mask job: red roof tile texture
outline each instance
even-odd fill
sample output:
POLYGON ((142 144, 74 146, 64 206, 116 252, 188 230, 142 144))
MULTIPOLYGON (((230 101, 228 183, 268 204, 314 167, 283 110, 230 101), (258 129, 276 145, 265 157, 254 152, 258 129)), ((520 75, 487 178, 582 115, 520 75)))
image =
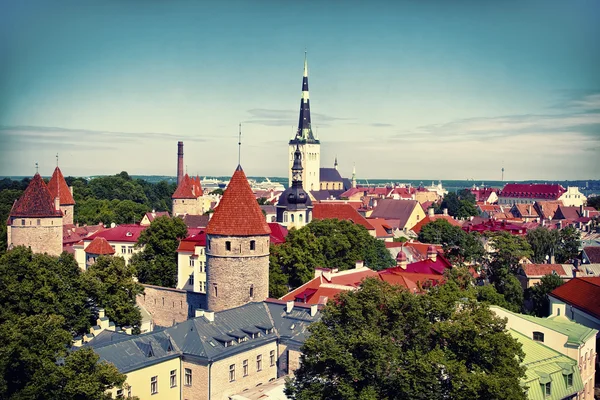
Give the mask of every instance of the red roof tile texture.
POLYGON ((97 236, 86 248, 85 252, 89 254, 104 255, 110 255, 115 253, 115 251, 105 238, 97 236))
POLYGON ((348 204, 332 203, 316 203, 313 208, 313 219, 328 219, 349 220, 356 224, 362 225, 364 227, 368 230, 375 230, 375 227, 369 223, 367 219, 362 216, 354 207, 348 204))
POLYGON ((40 175, 36 173, 30 183, 21 196, 15 203, 10 213, 10 217, 23 217, 27 218, 46 217, 61 217, 63 213, 59 210, 56 210, 54 199, 40 175))
POLYGON ((74 199, 69 188, 59 167, 56 167, 52 176, 48 183, 47 187, 51 194, 53 198, 60 197, 60 205, 74 205, 75 203, 74 199))
POLYGON ((420 221, 414 226, 412 227, 412 231, 417 234, 419 234, 423 226, 429 223, 439 219, 444 219, 454 226, 461 226, 461 223, 453 218, 452 216, 446 215, 436 215, 432 216, 427 216, 420 221))
POLYGON ((592 264, 593 263, 600 263, 600 247, 596 246, 588 246, 583 249, 586 255, 592 264))
POLYGON ((101 237, 105 238, 108 242, 129 242, 133 243, 137 242, 142 231, 149 226, 143 226, 131 224, 124 224, 112 228, 103 230, 96 233, 85 239, 86 240, 92 240, 97 237, 101 237))
POLYGON ((535 198, 542 199, 557 200, 567 190, 559 184, 506 184, 499 195, 503 197, 526 198, 535 198))
POLYGON ((269 235, 271 231, 250 187, 245 174, 241 166, 238 166, 231 179, 224 193, 207 226, 206 233, 212 235, 237 236, 269 235))
POLYGON ((203 191, 201 185, 199 177, 191 178, 187 173, 181 181, 176 190, 172 196, 172 199, 195 199, 203 195, 203 191))
POLYGON ((562 285, 551 292, 551 296, 556 298, 575 307, 588 313, 597 318, 600 318, 600 277, 585 277, 583 278, 575 278, 562 285))
POLYGON ((523 264, 522 267, 523 270, 528 277, 537 276, 542 276, 550 274, 554 272, 559 276, 565 275, 565 272, 561 264, 523 264))

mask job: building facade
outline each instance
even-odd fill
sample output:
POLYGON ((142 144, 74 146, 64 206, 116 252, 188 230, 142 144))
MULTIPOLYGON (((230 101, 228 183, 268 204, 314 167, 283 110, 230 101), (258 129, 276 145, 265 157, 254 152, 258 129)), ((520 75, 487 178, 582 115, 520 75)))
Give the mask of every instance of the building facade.
POLYGON ((312 211, 313 205, 308 193, 304 190, 302 178, 303 174, 302 155, 298 144, 294 153, 294 162, 291 169, 292 175, 292 185, 280 195, 276 208, 276 221, 284 226, 288 229, 294 227, 298 229, 309 223, 312 217, 312 211))

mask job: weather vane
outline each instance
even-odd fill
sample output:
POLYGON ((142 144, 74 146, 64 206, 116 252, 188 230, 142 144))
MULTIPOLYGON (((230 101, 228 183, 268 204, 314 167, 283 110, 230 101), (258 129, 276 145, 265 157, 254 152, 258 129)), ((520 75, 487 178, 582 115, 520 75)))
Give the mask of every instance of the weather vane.
POLYGON ((36 171, 36 175, 38 172, 38 162, 35 163, 36 171))

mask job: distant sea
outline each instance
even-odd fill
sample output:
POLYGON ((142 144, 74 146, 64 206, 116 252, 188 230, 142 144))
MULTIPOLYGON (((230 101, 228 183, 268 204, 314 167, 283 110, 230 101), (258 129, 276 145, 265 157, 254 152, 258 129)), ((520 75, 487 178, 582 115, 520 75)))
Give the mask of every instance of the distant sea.
MULTIPOLYGON (((600 180, 573 180, 569 181, 559 180, 554 181, 544 180, 508 181, 502 181, 492 180, 488 181, 462 180, 442 180, 441 182, 444 188, 450 192, 454 192, 466 188, 479 187, 486 186, 484 187, 502 188, 507 183, 537 183, 548 184, 555 183, 560 184, 564 187, 573 186, 577 186, 584 195, 595 194, 600 194, 600 180)), ((423 186, 437 185, 440 181, 424 179, 423 180, 407 179, 397 178, 399 179, 357 179, 358 186, 379 186, 399 184, 411 185, 416 187, 423 186)), ((176 176, 138 175, 130 175, 135 179, 142 179, 152 183, 156 183, 164 180, 171 183, 176 181, 176 176)), ((288 177, 268 177, 273 182, 278 182, 288 187, 288 177)), ((208 176, 205 178, 216 179, 227 182, 231 176, 208 176)), ((248 178, 261 182, 265 180, 264 176, 251 177, 248 178)), ((9 179, 20 180, 26 177, 21 176, 10 176, 9 179)), ((96 177, 92 175, 90 178, 96 177)), ((206 177, 202 176, 201 179, 206 177)))

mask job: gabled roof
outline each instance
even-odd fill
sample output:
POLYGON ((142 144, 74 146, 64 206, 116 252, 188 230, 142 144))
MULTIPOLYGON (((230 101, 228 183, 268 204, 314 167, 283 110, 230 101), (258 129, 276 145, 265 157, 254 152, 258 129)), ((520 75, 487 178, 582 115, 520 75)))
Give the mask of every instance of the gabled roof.
POLYGON ((429 282, 433 287, 444 282, 444 276, 437 274, 432 274, 408 272, 400 267, 395 267, 382 270, 377 273, 380 279, 391 284, 402 286, 414 293, 421 292, 425 285, 429 282))
POLYGON ((576 220, 581 216, 579 213, 579 207, 570 206, 566 206, 560 205, 557 210, 555 214, 554 219, 567 219, 576 220))
POLYGON ((112 247, 104 237, 96 236, 92 241, 85 249, 85 252, 89 254, 102 255, 111 255, 115 253, 115 251, 112 247))
POLYGON ((338 170, 334 168, 320 168, 320 181, 323 182, 343 182, 343 179, 340 174, 338 170))
POLYGON ((393 237, 393 232, 392 234, 393 227, 389 225, 385 219, 379 218, 368 218, 367 221, 375 228, 376 238, 388 238, 393 237))
POLYGON ((537 211, 534 206, 533 204, 514 204, 511 211, 515 217, 537 217, 538 215, 537 211))
POLYGON ((190 252, 194 253, 196 246, 206 246, 206 234, 204 230, 199 230, 198 232, 192 233, 187 237, 185 239, 181 240, 178 247, 177 252, 190 252))
POLYGON ((562 194, 566 192, 565 188, 558 184, 513 184, 506 184, 498 196, 504 197, 521 198, 533 198, 540 199, 557 200, 562 194))
POLYGON ((288 234, 288 230, 283 226, 278 223, 268 223, 268 225, 271 231, 270 239, 270 243, 275 244, 285 243, 285 238, 286 238, 288 234))
POLYGON ((585 312, 590 314, 595 317, 600 319, 600 277, 584 277, 580 278, 574 278, 560 286, 551 292, 550 295, 585 312))
POLYGON ((522 264, 521 267, 523 271, 528 278, 546 276, 544 275, 555 274, 561 277, 572 277, 572 274, 566 272, 562 264, 522 264))
POLYGON ((554 216, 560 205, 562 205, 562 201, 537 201, 534 206, 539 216, 543 219, 554 219, 554 216))
POLYGON ((333 203, 334 204, 326 203, 318 203, 314 204, 313 213, 313 219, 328 219, 349 220, 356 224, 362 225, 364 227, 368 230, 375 230, 375 228, 360 214, 351 205, 347 204, 333 203))
POLYGON ((484 188, 480 188, 470 189, 471 193, 474 194, 476 202, 487 202, 492 193, 495 193, 499 191, 498 189, 490 187, 486 187, 484 188))
POLYGON ((10 212, 10 217, 22 217, 26 218, 47 217, 61 217, 63 212, 55 209, 55 201, 42 178, 37 172, 26 189, 18 200, 14 204, 10 212))
POLYGON ((408 264, 406 268, 406 272, 420 273, 429 274, 436 274, 443 275, 445 270, 452 267, 451 263, 443 256, 438 253, 434 262, 432 259, 427 259, 408 264))
POLYGON ((160 212, 156 212, 152 211, 154 212, 147 212, 145 215, 145 216, 151 224, 151 222, 155 219, 162 216, 170 217, 170 215, 168 211, 160 212))
POLYGON ((93 225, 75 226, 77 225, 63 225, 63 246, 72 245, 89 236, 101 230, 104 230, 105 228, 103 224, 93 225))
POLYGON ((380 199, 377 205, 370 216, 372 218, 383 218, 389 220, 398 220, 400 228, 404 227, 417 206, 421 207, 416 200, 406 200, 380 199))
POLYGON ((439 219, 443 219, 449 222, 451 225, 456 226, 461 226, 461 223, 453 218, 452 216, 447 215, 443 215, 435 214, 437 215, 429 216, 429 215, 424 218, 420 221, 414 226, 411 229, 414 233, 419 234, 423 226, 429 223, 439 219))
POLYGON ((206 230, 207 234, 214 235, 235 236, 267 235, 271 233, 270 229, 260 208, 256 200, 242 168, 238 166, 231 179, 222 197, 209 222, 206 230))
POLYGON ((194 178, 188 176, 186 173, 172 196, 172 199, 195 199, 203 195, 203 191, 201 186, 200 179, 198 176, 194 178))
POLYGON ((583 252, 584 250, 585 254, 590 261, 590 263, 600 263, 600 247, 598 246, 586 246, 588 247, 584 247, 583 252))
POLYGON ((74 205, 75 203, 74 199, 68 186, 61 171, 57 165, 54 171, 53 175, 49 181, 47 186, 53 199, 59 196, 60 200, 60 205, 74 205))
POLYGON ((183 218, 184 223, 185 223, 188 228, 206 228, 208 224, 210 218, 209 215, 194 215, 186 214, 183 218))

